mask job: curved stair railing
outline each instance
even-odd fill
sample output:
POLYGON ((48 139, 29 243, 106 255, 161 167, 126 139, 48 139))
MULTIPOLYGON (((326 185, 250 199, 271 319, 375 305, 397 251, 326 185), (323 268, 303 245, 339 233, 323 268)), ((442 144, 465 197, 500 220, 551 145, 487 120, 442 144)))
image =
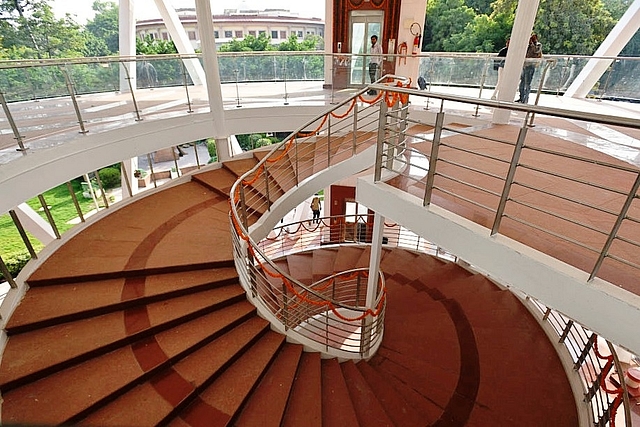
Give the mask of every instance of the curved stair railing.
POLYGON ((581 392, 583 397, 582 401, 590 408, 589 414, 593 425, 600 426, 632 427, 629 398, 624 377, 625 370, 620 362, 614 345, 586 328, 531 297, 521 298, 538 313, 538 320, 550 326, 553 336, 561 346, 565 348, 570 357, 571 369, 580 379, 581 392), (618 412, 622 411, 624 424, 616 423, 618 412), (599 342, 607 345, 606 351, 599 348, 599 342))
MULTIPOLYGON (((305 197, 320 189, 313 187, 315 176, 365 151, 376 143, 379 120, 379 104, 395 109, 400 102, 406 103, 408 97, 390 94, 383 89, 374 97, 364 97, 364 90, 332 108, 326 113, 301 127, 271 151, 248 172, 241 176, 232 186, 230 218, 235 262, 242 283, 261 313, 271 321, 275 328, 293 338, 329 355, 347 358, 365 358, 371 355, 382 336, 385 301, 384 281, 382 277, 366 280, 362 272, 341 273, 317 284, 303 284, 271 260, 252 235, 251 225, 265 220, 269 211, 282 202, 280 197, 293 189, 302 189, 305 197), (324 323, 324 334, 309 333, 316 328, 321 317, 324 323), (318 290, 324 286, 339 290, 328 295, 318 290), (345 330, 356 335, 357 339, 349 338, 350 345, 345 344, 345 330), (370 291, 362 296, 363 283, 368 281, 370 291), (354 280, 358 283, 353 293, 348 291, 354 280)), ((409 84, 400 78, 385 76, 384 80, 397 85, 409 84)), ((371 167, 372 159, 364 167, 371 167)), ((340 178, 332 174, 332 180, 340 178)))

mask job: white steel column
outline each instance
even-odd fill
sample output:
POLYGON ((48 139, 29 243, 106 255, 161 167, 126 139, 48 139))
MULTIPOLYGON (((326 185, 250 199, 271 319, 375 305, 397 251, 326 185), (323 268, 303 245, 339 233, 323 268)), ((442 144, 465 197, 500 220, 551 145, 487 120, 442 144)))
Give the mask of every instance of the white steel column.
POLYGON ((378 281, 379 275, 381 256, 381 250, 383 237, 384 223, 384 217, 376 212, 374 215, 373 234, 371 246, 367 292, 366 299, 366 308, 375 309, 375 303, 377 296, 378 281))
MULTIPOLYGON (((325 87, 330 84, 333 88, 333 77, 334 65, 333 56, 327 54, 333 52, 334 43, 333 32, 333 0, 325 0, 325 12, 324 49, 325 54, 324 59, 324 77, 325 87)), ((344 40, 343 43, 342 50, 345 51, 347 47, 344 40)), ((290 26, 288 32, 290 35, 290 26)))
MULTIPOLYGON (((125 57, 131 57, 136 55, 136 35, 135 28, 134 5, 135 0, 119 0, 119 46, 120 56, 125 57)), ((128 62, 120 64, 120 92, 125 93, 130 92, 129 83, 127 80, 127 74, 122 67, 126 67, 129 72, 132 87, 135 89, 136 85, 136 79, 135 62, 128 62)))
POLYGON ((584 68, 574 80, 563 96, 582 98, 586 97, 599 79, 606 71, 613 61, 612 59, 597 59, 597 57, 616 57, 640 28, 640 0, 635 0, 627 10, 593 55, 595 58, 590 59, 584 68))
MULTIPOLYGON (((173 7, 167 5, 166 0, 155 0, 156 5, 161 16, 177 49, 179 54, 194 54, 195 51, 181 22, 178 15, 173 7)), ((188 72, 194 84, 199 85, 205 84, 205 73, 200 61, 194 58, 192 59, 186 59, 183 61, 188 72)))
POLYGON ((210 0, 196 0, 196 12, 198 23, 199 35, 201 42, 201 48, 203 56, 207 90, 213 125, 213 131, 216 144, 218 159, 221 162, 230 159, 231 153, 229 142, 229 136, 226 129, 220 78, 214 32, 210 0))
MULTIPOLYGON (((498 96, 498 100, 503 101, 514 101, 516 90, 518 86, 524 62, 529 41, 536 17, 539 4, 539 0, 521 0, 518 3, 508 51, 505 62, 505 66, 501 78, 501 87, 498 96)), ((510 116, 510 110, 495 109, 493 115, 493 123, 504 124, 508 123, 510 116)))

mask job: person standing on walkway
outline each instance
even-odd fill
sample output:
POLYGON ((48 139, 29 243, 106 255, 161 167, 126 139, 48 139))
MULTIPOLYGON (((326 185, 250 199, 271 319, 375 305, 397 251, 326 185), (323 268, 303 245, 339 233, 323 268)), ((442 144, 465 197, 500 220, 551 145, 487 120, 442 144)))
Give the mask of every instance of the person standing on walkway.
POLYGON ((311 203, 311 208, 313 215, 312 221, 315 223, 320 223, 320 218, 321 204, 320 200, 318 196, 314 196, 311 203))
MULTIPOLYGON (((378 72, 381 68, 383 59, 382 55, 383 55, 382 47, 378 43, 378 35, 371 35, 371 46, 369 51, 370 55, 369 60, 369 74, 371 83, 373 83, 377 80, 378 76, 378 72)), ((371 90, 367 93, 371 95, 375 95, 378 93, 374 90, 371 90)))
POLYGON ((520 81, 519 90, 519 98, 514 102, 527 103, 531 89, 531 84, 535 70, 538 64, 537 61, 527 61, 527 59, 534 58, 541 58, 542 54, 541 43, 539 42, 536 34, 532 34, 530 38, 525 58, 525 62, 523 68, 520 81))
POLYGON ((506 37, 505 46, 498 52, 497 57, 502 59, 494 59, 494 68, 497 72, 497 79, 495 88, 491 98, 493 100, 497 99, 499 93, 502 73, 504 68, 505 58, 507 54, 508 49, 510 40, 510 37, 506 37))

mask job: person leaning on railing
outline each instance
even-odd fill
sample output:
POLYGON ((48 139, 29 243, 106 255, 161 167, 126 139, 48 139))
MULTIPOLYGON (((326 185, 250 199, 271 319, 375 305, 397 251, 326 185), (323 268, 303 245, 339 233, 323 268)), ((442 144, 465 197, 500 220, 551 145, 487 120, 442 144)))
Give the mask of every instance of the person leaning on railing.
POLYGON ((542 53, 541 44, 538 40, 537 35, 533 33, 530 38, 526 54, 525 61, 522 72, 519 87, 519 97, 515 102, 527 104, 531 87, 531 84, 535 70, 538 64, 537 61, 527 61, 527 59, 534 58, 542 58, 542 53))

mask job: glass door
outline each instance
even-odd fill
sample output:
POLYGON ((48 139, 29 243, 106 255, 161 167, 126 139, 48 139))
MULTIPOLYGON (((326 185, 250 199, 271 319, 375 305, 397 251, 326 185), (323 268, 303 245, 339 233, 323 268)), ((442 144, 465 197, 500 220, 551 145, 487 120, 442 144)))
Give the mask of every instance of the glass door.
POLYGON ((352 54, 360 54, 352 59, 350 73, 350 85, 363 86, 369 82, 368 73, 368 59, 364 55, 369 51, 370 45, 370 38, 373 34, 378 36, 378 43, 383 46, 382 34, 383 26, 383 11, 374 10, 370 11, 352 11, 350 18, 350 45, 352 54))

